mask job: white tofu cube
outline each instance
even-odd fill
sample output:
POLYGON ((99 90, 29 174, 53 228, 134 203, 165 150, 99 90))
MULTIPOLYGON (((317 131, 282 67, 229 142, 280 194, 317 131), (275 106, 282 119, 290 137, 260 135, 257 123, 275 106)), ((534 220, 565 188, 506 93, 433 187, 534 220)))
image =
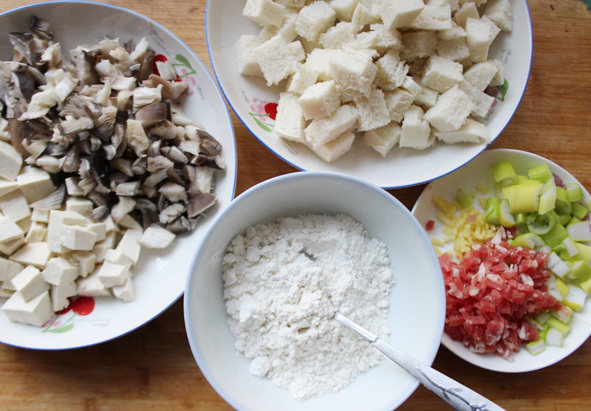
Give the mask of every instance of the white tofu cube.
POLYGON ((317 41, 321 33, 325 32, 330 27, 334 25, 336 18, 336 11, 324 1, 316 1, 300 9, 295 25, 297 34, 306 39, 313 42, 317 41))
POLYGON ((324 144, 316 146, 309 146, 310 149, 318 156, 325 161, 330 163, 335 161, 349 151, 353 143, 355 136, 352 131, 347 131, 334 139, 324 144))
POLYGON ((116 264, 123 265, 130 269, 134 263, 129 257, 124 254, 121 250, 110 249, 105 252, 104 261, 108 261, 116 264))
POLYGON ((44 268, 48 260, 50 255, 50 251, 46 242, 34 242, 26 244, 13 254, 10 257, 10 259, 19 263, 26 265, 32 265, 40 269, 44 268))
POLYGON ((264 42, 263 39, 253 35, 242 35, 237 42, 237 59, 239 72, 244 75, 259 77, 264 77, 256 57, 254 50, 264 42))
POLYGON ((92 223, 87 225, 87 228, 92 231, 97 235, 97 239, 96 240, 97 242, 105 240, 107 231, 107 224, 104 222, 98 222, 96 223, 92 223))
POLYGON ((71 282, 57 286, 51 286, 50 297, 51 295, 52 309, 55 311, 59 311, 67 307, 70 303, 67 297, 74 297, 77 293, 77 286, 75 282, 71 282))
POLYGON ((99 278, 98 275, 99 268, 96 268, 94 272, 85 278, 80 278, 76 281, 77 287, 77 294, 81 296, 90 296, 94 297, 111 296, 111 292, 102 282, 99 278))
POLYGON ((91 274, 94 270, 96 265, 96 256, 93 252, 80 251, 74 253, 70 256, 70 260, 78 267, 78 275, 81 277, 86 277, 91 274))
POLYGON ((11 321, 40 327, 48 321, 53 314, 51 307, 50 299, 48 291, 45 291, 27 302, 22 294, 18 292, 13 293, 9 299, 3 305, 2 310, 6 316, 11 321))
POLYGON ((432 55, 427 62, 422 80, 422 84, 438 92, 442 93, 449 89, 463 80, 463 66, 459 63, 453 61, 436 55, 432 55))
POLYGON ((65 179, 66 188, 68 195, 73 196, 84 196, 84 191, 80 188, 79 183, 79 178, 77 177, 69 177, 65 179))
POLYGON ((435 128, 439 131, 447 131, 458 130, 464 124, 474 107, 469 97, 457 85, 443 93, 440 95, 436 105, 429 109, 425 115, 425 119, 435 128))
POLYGON ((14 262, 4 258, 0 257, 0 282, 10 282, 10 280, 24 268, 21 264, 14 262))
POLYGON ((430 127, 428 123, 424 118, 424 113, 422 109, 416 105, 412 105, 405 114, 402 124, 399 142, 400 147, 417 149, 420 150, 428 148, 433 144, 434 138, 431 133, 430 127))
POLYGON ((384 90, 394 90, 402 85, 407 75, 409 67, 405 62, 400 59, 398 52, 394 50, 391 50, 375 62, 378 69, 375 80, 377 85, 384 90))
POLYGON ((373 63, 372 59, 362 52, 350 50, 352 51, 337 56, 329 62, 334 78, 340 89, 343 94, 352 94, 353 98, 360 96, 368 96, 377 72, 377 66, 373 63))
POLYGON ((477 19, 477 21, 480 17, 477 7, 474 2, 465 2, 455 14, 453 18, 458 25, 465 28, 468 18, 477 19))
POLYGON ((269 25, 278 27, 282 24, 285 12, 285 7, 270 0, 247 0, 242 12, 243 15, 253 21, 262 26, 266 26, 269 25))
POLYGON ((257 61, 260 67, 268 86, 278 83, 295 72, 299 65, 305 58, 305 53, 301 43, 298 41, 287 43, 281 36, 275 36, 254 49, 257 61))
POLYGON ((24 240, 28 243, 37 242, 41 242, 46 240, 47 233, 47 229, 45 224, 36 222, 33 222, 27 233, 24 240))
POLYGON ((45 268, 42 272, 43 277, 47 283, 58 286, 71 283, 73 281, 78 277, 79 273, 77 267, 69 261, 63 257, 55 257, 47 261, 45 268))
POLYGON ((461 89, 467 94, 474 106, 471 114, 477 116, 486 117, 490 110, 495 98, 481 91, 475 87, 471 84, 464 80, 459 85, 460 89, 461 89))
POLYGON ((406 90, 400 88, 392 92, 386 92, 385 97, 386 105, 390 114, 391 120, 395 122, 401 122, 406 112, 413 102, 414 98, 412 94, 406 90))
POLYGON ((0 197, 13 191, 19 188, 17 184, 16 181, 14 181, 0 180, 0 197))
POLYGON ((19 237, 13 240, 0 243, 0 252, 1 252, 5 255, 9 256, 11 255, 25 244, 25 240, 24 237, 19 237))
POLYGON ((152 249, 161 249, 166 248, 171 245, 175 238, 175 234, 164 228, 156 224, 153 224, 146 229, 143 234, 139 241, 140 245, 152 249))
POLYGON ((20 190, 15 190, 1 197, 0 198, 0 209, 4 215, 12 219, 15 223, 30 216, 30 209, 28 205, 27 201, 25 197, 20 190))
POLYGON ((0 141, 0 177, 10 181, 14 181, 17 177, 20 171, 22 164, 22 157, 16 150, 13 146, 5 142, 0 141))
POLYGON ((504 31, 511 32, 513 25, 512 6, 510 0, 489 0, 486 4, 484 15, 491 19, 500 28, 504 31))
POLYGON ((286 90, 287 92, 296 94, 300 95, 309 87, 316 83, 318 78, 318 73, 310 68, 308 64, 300 64, 293 75, 289 79, 287 83, 286 90))
POLYGON ((21 228, 8 217, 4 216, 0 216, 0 242, 4 242, 14 240, 20 237, 23 237, 25 233, 21 228))
POLYGON ((480 91, 484 91, 490 84, 497 73, 498 70, 496 65, 494 63, 486 61, 486 62, 477 63, 470 67, 464 74, 464 79, 467 81, 480 91))
POLYGON ((356 28, 354 24, 350 22, 340 22, 334 26, 330 28, 324 33, 321 34, 319 38, 319 44, 323 46, 326 49, 337 49, 341 48, 346 44, 354 40, 357 32, 356 28))
POLYGON ((141 230, 142 228, 141 224, 128 214, 126 214, 122 219, 118 221, 118 223, 121 227, 134 230, 141 230))
POLYGON ((334 81, 330 80, 331 81, 320 82, 311 86, 299 97, 298 101, 301 107, 304 116, 307 120, 325 117, 332 115, 340 105, 340 96, 334 81))
POLYGON ((390 29, 395 29, 401 27, 408 26, 421 12, 425 7, 423 0, 407 0, 403 1, 397 0, 382 0, 380 6, 379 13, 385 25, 390 29))
POLYGON ((119 299, 126 302, 130 302, 135 300, 135 289, 134 284, 131 278, 129 278, 121 285, 112 287, 112 291, 114 296, 119 299))
POLYGON ((303 111, 298 99, 298 95, 287 92, 280 93, 279 102, 277 108, 277 113, 275 121, 274 132, 281 137, 300 143, 304 143, 304 133, 305 121, 303 111))
POLYGON ((378 88, 374 88, 371 92, 368 98, 362 98, 355 100, 355 105, 357 109, 359 118, 358 129, 360 131, 366 131, 378 128, 386 125, 391 122, 389 110, 386 105, 384 94, 382 90, 378 88))
POLYGON ((15 290, 21 293, 25 301, 29 301, 49 288, 48 284, 45 281, 39 269, 31 266, 26 266, 22 271, 12 278, 11 282, 15 290))
POLYGON ((49 218, 47 238, 49 248, 52 252, 59 253, 67 251, 63 246, 62 241, 62 233, 67 225, 78 225, 80 226, 88 224, 85 217, 73 211, 69 211, 51 210, 49 214, 49 218))
POLYGON ((139 242, 143 233, 138 230, 127 230, 117 245, 116 250, 120 251, 124 254, 136 265, 140 255, 141 247, 139 242))
POLYGON ((434 134, 438 140, 448 144, 461 143, 489 143, 491 138, 489 131, 485 125, 472 119, 468 118, 463 126, 457 130, 444 132, 436 130, 434 130, 434 134))
POLYGON ((31 221, 34 222, 45 223, 46 225, 49 221, 49 211, 51 210, 46 210, 38 208, 34 208, 31 214, 31 221))
POLYGON ((438 43, 438 38, 436 32, 430 31, 411 31, 401 33, 403 48, 400 50, 401 56, 404 60, 411 61, 421 58, 426 58, 434 54, 438 43))
POLYGON ((93 203, 89 200, 84 199, 80 198, 71 197, 66 200, 66 211, 73 211, 87 217, 92 213, 93 207, 93 203))
POLYGON ((98 270, 98 277, 103 284, 108 288, 124 284, 126 280, 130 277, 129 270, 128 266, 119 264, 113 263, 109 261, 105 260, 102 264, 98 270))
POLYGON ((384 158, 399 141, 401 134, 401 127, 395 122, 391 122, 385 126, 372 130, 368 131, 363 134, 363 140, 365 144, 377 152, 384 158))
POLYGON ((484 15, 481 19, 477 20, 469 17, 466 23, 467 42, 470 50, 470 59, 474 62, 483 62, 487 60, 489 48, 496 37, 501 30, 497 27, 495 23, 484 15))
POLYGON ((470 50, 468 46, 465 38, 456 38, 447 40, 441 39, 438 41, 436 52, 438 56, 459 62, 468 59, 470 56, 470 50))
POLYGON ((76 250, 89 251, 93 249, 98 237, 96 233, 88 227, 77 225, 72 225, 70 226, 64 226, 61 232, 60 239, 63 247, 69 250, 76 250))
POLYGON ((45 197, 55 190, 55 188, 48 173, 44 170, 36 167, 28 166, 22 167, 22 169, 16 180, 20 190, 24 195, 28 203, 32 203, 45 197))
POLYGON ((451 11, 451 7, 448 5, 427 5, 416 18, 410 23, 409 27, 416 30, 444 30, 452 28, 451 11))
POLYGON ((91 253, 95 254, 97 263, 101 263, 104 259, 105 253, 110 249, 115 247, 118 241, 118 235, 116 231, 112 231, 107 233, 105 240, 97 243, 91 253))
POLYGON ((359 115, 357 109, 351 105, 347 104, 339 107, 333 115, 327 118, 313 120, 304 130, 305 137, 308 145, 312 147, 319 147, 337 138, 347 131, 351 130, 357 123, 359 115))
POLYGON ((342 21, 351 21, 355 8, 359 0, 330 0, 329 4, 335 11, 338 19, 342 21))

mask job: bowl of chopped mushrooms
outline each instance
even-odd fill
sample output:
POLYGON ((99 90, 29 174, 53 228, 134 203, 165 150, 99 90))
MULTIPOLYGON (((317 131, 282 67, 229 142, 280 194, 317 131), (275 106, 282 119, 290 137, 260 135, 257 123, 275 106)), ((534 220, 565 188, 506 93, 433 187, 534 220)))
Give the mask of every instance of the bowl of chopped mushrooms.
POLYGON ((53 2, 22 7, 0 15, 1 36, 5 39, 0 45, 0 257, 0 342, 25 348, 46 349, 65 349, 97 344, 125 334, 159 315, 182 295, 191 259, 216 214, 227 207, 234 195, 236 171, 236 150, 232 125, 222 95, 200 60, 179 38, 158 23, 129 10, 98 3, 74 2, 53 2))

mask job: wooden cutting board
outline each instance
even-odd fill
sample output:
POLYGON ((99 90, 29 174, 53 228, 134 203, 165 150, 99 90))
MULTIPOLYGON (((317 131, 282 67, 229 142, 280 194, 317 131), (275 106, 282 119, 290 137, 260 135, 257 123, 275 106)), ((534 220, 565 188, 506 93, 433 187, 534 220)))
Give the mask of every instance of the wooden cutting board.
MULTIPOLYGON (((209 385, 197 367, 186 340, 181 300, 166 312, 146 326, 116 340, 88 348, 59 352, 32 351, 0 345, 0 409, 40 409, 133 410, 166 409, 222 410, 230 408, 209 385)), ((534 55, 530 79, 524 98, 511 123, 491 147, 498 148, 513 148, 537 153, 554 161, 568 170, 591 190, 591 10, 581 0, 529 0, 534 32, 534 55)), ((591 410, 591 342, 587 341, 576 353, 552 367, 524 374, 501 374, 480 369, 465 362, 442 347, 435 360, 434 367, 485 395, 507 409, 526 410, 591 410)), ((209 67, 204 28, 205 0, 121 0, 107 2, 141 13, 163 24, 187 43, 209 67)), ((233 114, 238 152, 238 171, 237 194, 261 181, 296 170, 273 155, 252 136, 233 114)), ((447 409, 446 405, 424 388, 419 388, 400 409, 405 410, 426 410, 447 409)), ((389 191, 410 209, 424 186, 389 191)), ((0 0, 0 12, 31 2, 17 0, 0 0)), ((236 6, 241 7, 243 2, 236 0, 236 6)))

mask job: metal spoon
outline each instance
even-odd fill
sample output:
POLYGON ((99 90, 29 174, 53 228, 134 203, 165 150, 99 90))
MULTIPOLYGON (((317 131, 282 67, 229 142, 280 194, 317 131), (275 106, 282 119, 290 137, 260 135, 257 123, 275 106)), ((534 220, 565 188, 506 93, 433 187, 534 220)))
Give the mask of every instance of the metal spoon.
POLYGON ((413 357, 405 353, 364 329, 338 312, 334 315, 334 319, 356 332, 389 358, 413 376, 422 384, 427 388, 436 394, 457 410, 484 411, 498 411, 504 409, 481 395, 425 364, 413 357))

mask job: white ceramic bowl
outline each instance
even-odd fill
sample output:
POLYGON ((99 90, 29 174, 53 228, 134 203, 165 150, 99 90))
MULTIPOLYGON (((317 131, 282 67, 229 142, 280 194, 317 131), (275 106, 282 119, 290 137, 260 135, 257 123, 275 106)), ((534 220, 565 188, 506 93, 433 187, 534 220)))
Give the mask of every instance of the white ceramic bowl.
MULTIPOLYGON (((258 34, 259 27, 242 15, 243 4, 232 1, 214 1, 208 0, 206 15, 206 35, 211 64, 218 81, 230 105, 247 128, 264 145, 282 159, 299 169, 313 171, 335 171, 351 175, 385 188, 405 187, 427 182, 453 171, 469 161, 486 148, 486 144, 462 144, 448 145, 440 143, 427 150, 393 149, 384 159, 357 138, 351 151, 333 163, 325 163, 302 145, 288 143, 271 135, 274 121, 265 115, 265 102, 278 102, 278 96, 284 85, 268 88, 263 79, 241 75, 236 64, 236 43, 242 34, 258 34)), ((498 36, 490 50, 490 57, 503 61, 509 86, 504 102, 498 101, 486 123, 493 141, 499 136, 513 116, 525 91, 531 66, 533 35, 527 1, 512 1, 514 16, 513 33, 502 33, 498 36)))
MULTIPOLYGON (((526 174, 528 169, 543 164, 548 164, 554 174, 558 176, 565 182, 576 182, 580 184, 571 174, 556 164, 540 156, 523 151, 507 149, 497 149, 485 151, 474 160, 456 172, 430 183, 421 194, 412 211, 415 216, 423 226, 429 220, 436 220, 437 212, 432 201, 433 195, 438 195, 448 199, 453 199, 459 187, 470 193, 479 183, 489 187, 494 187, 494 182, 491 170, 493 165, 500 160, 508 160, 513 164, 518 174, 526 174)), ((444 332, 442 340, 443 345, 460 357, 473 364, 490 370, 513 373, 531 371, 549 366, 563 359, 572 353, 587 340, 591 333, 591 303, 588 301, 583 309, 576 313, 569 324, 573 329, 565 338, 563 347, 548 347, 542 352, 534 357, 524 349, 513 355, 513 361, 506 361, 498 355, 488 354, 477 354, 470 351, 460 342, 453 340, 444 332)), ((432 233, 434 237, 441 237, 442 224, 437 223, 432 233)), ((589 193, 583 188, 586 198, 591 199, 589 193)))
POLYGON ((237 197, 226 211, 218 216, 196 255, 185 292, 184 303, 186 329, 192 351, 201 370, 213 387, 232 407, 242 410, 275 410, 280 403, 282 410, 315 410, 340 409, 390 410, 401 404, 417 387, 417 381, 391 362, 386 361, 357 378, 354 382, 337 393, 321 395, 304 401, 297 401, 291 398, 288 391, 273 385, 270 380, 256 377, 249 373, 249 361, 234 349, 235 339, 229 329, 222 291, 221 260, 231 239, 253 224, 271 222, 282 216, 296 216, 303 213, 345 213, 362 223, 370 236, 385 242, 389 250, 392 270, 396 282, 391 291, 389 321, 392 331, 391 342, 430 365, 438 349, 445 312, 442 275, 435 255, 423 230, 402 204, 386 192, 361 180, 339 174, 310 172, 298 172, 274 178, 259 184, 237 197))
POLYGON ((0 342, 21 347, 40 349, 62 349, 79 347, 103 342, 120 336, 146 323, 164 311, 182 295, 192 258, 203 237, 213 220, 213 216, 227 207, 233 197, 236 177, 236 150, 233 130, 229 114, 219 89, 198 57, 175 35, 159 24, 134 12, 121 8, 98 3, 72 2, 52 2, 23 7, 0 15, 0 36, 4 41, 0 43, 0 59, 11 59, 12 47, 7 38, 8 32, 28 30, 30 17, 36 15, 49 21, 53 26, 56 41, 62 42, 64 51, 83 43, 95 43, 106 35, 119 38, 123 41, 147 37, 152 48, 172 59, 182 55, 189 66, 181 67, 181 74, 194 71, 183 79, 189 83, 189 92, 183 106, 186 113, 194 118, 222 143, 227 170, 219 174, 216 190, 220 203, 191 235, 180 236, 170 248, 164 251, 143 250, 139 264, 134 268, 136 292, 136 301, 127 303, 111 298, 96 299, 94 308, 90 314, 82 315, 88 311, 88 306, 57 317, 50 327, 39 328, 10 322, 0 312, 0 342))

